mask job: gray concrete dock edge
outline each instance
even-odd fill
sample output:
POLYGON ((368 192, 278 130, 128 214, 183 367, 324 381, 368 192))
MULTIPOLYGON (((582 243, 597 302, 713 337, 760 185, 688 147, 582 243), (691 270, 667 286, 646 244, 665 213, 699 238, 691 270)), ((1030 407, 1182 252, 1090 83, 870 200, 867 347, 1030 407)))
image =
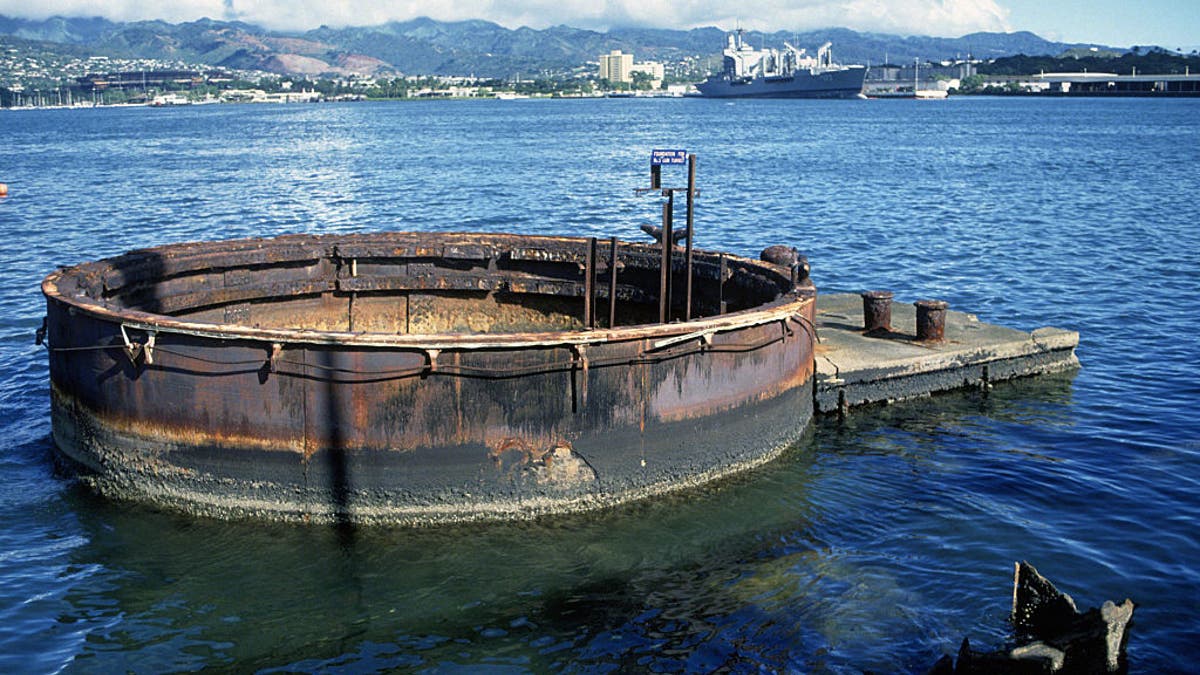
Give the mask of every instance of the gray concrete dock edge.
POLYGON ((882 336, 866 336, 863 332, 862 298, 856 294, 818 295, 816 322, 817 335, 815 400, 817 412, 829 413, 871 403, 892 402, 967 387, 988 387, 993 382, 1077 368, 1080 364, 1074 352, 1079 340, 1078 332, 1054 328, 1040 328, 1030 333, 984 323, 971 314, 951 310, 946 313, 944 342, 926 343, 916 341, 916 311, 911 302, 893 302, 891 332, 882 336))

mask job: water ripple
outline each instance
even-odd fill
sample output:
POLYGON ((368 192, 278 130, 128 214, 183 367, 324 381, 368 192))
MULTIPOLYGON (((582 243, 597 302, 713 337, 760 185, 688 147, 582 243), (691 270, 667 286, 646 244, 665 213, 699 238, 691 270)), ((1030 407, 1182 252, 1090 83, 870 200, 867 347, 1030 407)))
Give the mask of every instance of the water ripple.
POLYGON ((433 103, 33 112, 7 115, 0 248, 6 263, 0 288, 0 438, 0 517, 0 671, 304 670, 684 671, 922 672, 966 637, 983 646, 1002 645, 1012 561, 1028 558, 1085 606, 1132 596, 1140 607, 1130 646, 1131 672, 1161 672, 1194 661, 1200 549, 1194 530, 1200 513, 1198 342, 1191 338, 1200 290, 1200 239, 1191 192, 1200 122, 1191 101, 970 99, 929 106, 884 102, 641 100, 433 103), (358 532, 350 543, 327 530, 192 520, 95 498, 55 470, 50 456, 46 361, 31 340, 45 310, 37 284, 53 267, 170 242, 312 232, 467 229, 643 239, 637 224, 658 220, 659 199, 632 191, 644 184, 648 149, 675 146, 700 154, 696 245, 750 255, 779 242, 803 249, 822 292, 890 288, 903 301, 936 296, 985 320, 1028 330, 1047 324, 1081 331, 1080 372, 858 412, 842 424, 823 420, 780 460, 749 474, 674 496, 596 514, 490 527, 358 532))

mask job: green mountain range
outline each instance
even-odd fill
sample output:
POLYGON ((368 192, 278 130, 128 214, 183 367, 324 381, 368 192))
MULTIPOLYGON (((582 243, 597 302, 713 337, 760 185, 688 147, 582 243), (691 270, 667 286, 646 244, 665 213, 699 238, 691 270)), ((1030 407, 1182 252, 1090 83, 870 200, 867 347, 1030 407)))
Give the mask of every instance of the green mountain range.
MULTIPOLYGON (((559 25, 537 31, 526 27, 511 29, 483 20, 444 22, 423 18, 368 27, 320 28, 300 33, 271 31, 246 23, 206 19, 176 24, 163 21, 115 22, 100 18, 53 18, 37 21, 0 16, 0 34, 26 41, 63 46, 63 51, 121 58, 162 59, 218 67, 310 76, 357 73, 368 75, 473 75, 481 77, 532 76, 563 73, 586 67, 601 54, 617 49, 634 54, 636 59, 670 62, 720 55, 726 31, 713 27, 688 30, 644 29, 614 29, 604 33, 559 25)), ((845 63, 910 63, 913 59, 940 60, 967 57, 988 59, 1019 54, 1048 55, 1097 46, 1051 42, 1031 33, 976 33, 956 38, 885 35, 834 28, 807 32, 747 33, 749 44, 779 46, 784 40, 811 50, 826 41, 833 41, 836 59, 845 63)))

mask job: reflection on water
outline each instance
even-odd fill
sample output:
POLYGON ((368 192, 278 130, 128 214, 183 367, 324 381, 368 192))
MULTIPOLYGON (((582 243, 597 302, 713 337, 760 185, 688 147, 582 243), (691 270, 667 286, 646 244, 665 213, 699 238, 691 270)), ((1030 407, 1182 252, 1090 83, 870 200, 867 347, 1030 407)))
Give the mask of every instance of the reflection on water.
POLYGON ((989 396, 967 393, 857 411, 843 424, 825 419, 775 463, 710 486, 606 511, 515 523, 422 529, 359 528, 347 536, 338 529, 202 520, 99 500, 76 488, 68 496, 86 542, 71 549, 72 564, 90 570, 65 597, 62 621, 87 627, 73 666, 88 670, 214 665, 311 670, 497 664, 537 671, 571 666, 706 671, 717 667, 839 669, 847 663, 889 671, 919 668, 951 648, 978 616, 978 586, 994 599, 981 622, 996 629, 976 640, 1000 640, 1009 562, 995 558, 984 534, 963 531, 962 505, 947 503, 948 494, 986 506, 976 486, 964 488, 954 474, 968 470, 972 453, 990 450, 957 447, 964 435, 987 447, 989 424, 1053 427, 1066 421, 1072 385, 1068 375, 997 386, 989 396))
MULTIPOLYGON (((124 619, 116 632, 91 636, 101 660, 106 647, 140 651, 178 629, 177 639, 203 640, 214 659, 246 664, 334 657, 347 651, 347 644, 433 634, 463 649, 462 640, 481 648, 480 640, 515 643, 578 641, 596 627, 628 614, 629 604, 640 605, 647 594, 673 595, 671 585, 684 595, 697 595, 710 610, 739 603, 737 598, 717 599, 734 591, 707 578, 752 553, 764 532, 803 526, 805 484, 795 481, 786 500, 762 499, 753 480, 734 480, 706 489, 609 512, 525 523, 418 530, 359 529, 348 539, 333 529, 192 520, 124 505, 97 503, 79 506, 89 544, 75 551, 78 560, 103 560, 112 586, 104 592, 124 619), (708 571, 702 578, 691 576, 697 565, 708 571)), ((811 451, 796 450, 789 455, 788 465, 811 463, 811 451)), ((68 597, 71 604, 85 603, 96 591, 89 586, 68 597)))

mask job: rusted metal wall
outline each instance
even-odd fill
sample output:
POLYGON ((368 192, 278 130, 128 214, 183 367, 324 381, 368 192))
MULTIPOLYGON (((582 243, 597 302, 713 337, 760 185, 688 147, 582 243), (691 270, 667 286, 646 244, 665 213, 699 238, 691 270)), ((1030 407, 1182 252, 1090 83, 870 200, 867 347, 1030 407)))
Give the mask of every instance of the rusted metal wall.
MULTIPOLYGON (((814 304, 811 283, 794 289, 788 270, 738 258, 729 259, 732 276, 718 289, 717 255, 708 253, 697 267, 699 320, 583 331, 580 314, 586 240, 488 235, 360 235, 288 238, 165 247, 55 273, 46 279, 54 438, 58 447, 100 491, 220 516, 252 515, 284 519, 425 522, 525 515, 608 504, 699 482, 767 459, 802 431, 810 419, 814 304), (745 311, 718 316, 719 298, 745 311)), ((618 314, 629 321, 655 314, 655 248, 625 245, 619 267, 618 314)))

